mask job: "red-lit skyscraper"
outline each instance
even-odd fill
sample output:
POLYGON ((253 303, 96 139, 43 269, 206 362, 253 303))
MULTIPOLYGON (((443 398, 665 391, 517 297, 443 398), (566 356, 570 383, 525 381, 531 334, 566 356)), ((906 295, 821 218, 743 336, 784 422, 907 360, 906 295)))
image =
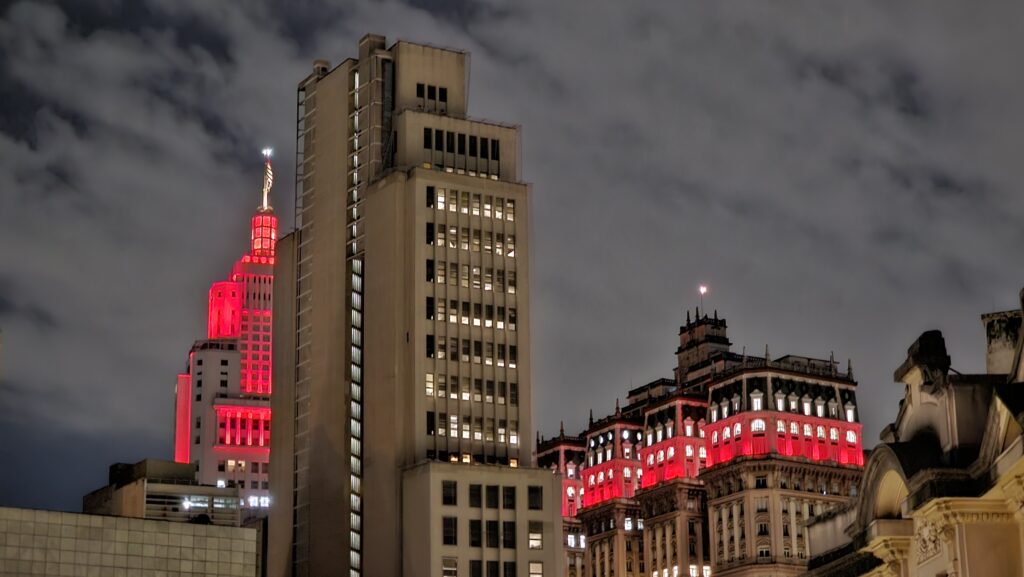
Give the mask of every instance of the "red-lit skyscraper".
POLYGON ((186 371, 177 377, 174 460, 198 464, 199 483, 240 487, 246 507, 265 507, 269 505, 269 461, 271 422, 270 394, 272 390, 271 375, 272 336, 271 321, 275 255, 278 221, 268 200, 273 180, 270 151, 266 149, 263 201, 251 219, 250 248, 234 265, 228 278, 212 284, 209 293, 206 339, 198 341, 191 348, 186 371))

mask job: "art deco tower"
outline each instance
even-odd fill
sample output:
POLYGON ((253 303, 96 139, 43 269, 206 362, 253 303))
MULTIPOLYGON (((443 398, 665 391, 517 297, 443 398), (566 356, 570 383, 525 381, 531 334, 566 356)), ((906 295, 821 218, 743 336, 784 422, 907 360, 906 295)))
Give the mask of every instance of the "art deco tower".
POLYGON ((264 180, 262 202, 251 219, 250 248, 235 264, 228 279, 212 283, 209 293, 207 338, 196 342, 190 352, 186 371, 178 376, 176 388, 175 461, 197 463, 200 483, 239 487, 246 507, 266 508, 269 504, 269 464, 271 421, 270 397, 272 390, 271 372, 272 338, 271 319, 278 222, 269 201, 273 175, 269 150, 265 150, 264 180))
POLYGON ((529 329, 529 186, 520 181, 519 129, 515 126, 467 118, 469 56, 464 52, 403 42, 386 47, 384 37, 369 34, 360 41, 358 57, 332 67, 322 60, 298 87, 296 231, 280 240, 278 289, 275 295, 275 454, 293 456, 274 460, 269 562, 270 575, 392 576, 427 575, 561 575, 559 481, 547 471, 533 469, 529 329))

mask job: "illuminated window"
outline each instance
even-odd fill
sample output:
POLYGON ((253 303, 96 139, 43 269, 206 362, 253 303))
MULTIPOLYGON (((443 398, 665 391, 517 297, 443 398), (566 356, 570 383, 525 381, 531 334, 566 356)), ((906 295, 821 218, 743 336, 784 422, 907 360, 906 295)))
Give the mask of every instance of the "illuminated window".
POLYGON ((850 430, 846 432, 846 440, 847 442, 852 444, 857 442, 857 435, 855 431, 851 430, 850 430))
POLYGON ((760 419, 756 419, 752 421, 751 428, 753 432, 764 432, 766 427, 764 420, 760 419))
POLYGON ((426 373, 425 378, 425 391, 427 396, 433 396, 435 391, 434 386, 434 373, 426 373))
POLYGON ((650 454, 649 454, 647 458, 647 462, 648 466, 653 466, 654 462, 654 454, 652 453, 650 454))
POLYGON ((544 573, 543 568, 543 563, 531 561, 529 564, 529 577, 543 577, 544 573))
POLYGON ((811 414, 811 402, 808 400, 804 400, 803 403, 803 411, 805 415, 810 416, 811 414))
POLYGON ((846 418, 848 422, 854 422, 855 418, 854 409, 851 405, 846 408, 846 418))
POLYGON ((820 440, 825 438, 825 427, 820 425, 816 427, 817 436, 820 440))
POLYGON ((632 517, 626 517, 625 520, 624 529, 628 531, 634 530, 633 529, 633 521, 632 517))
POLYGON ((811 425, 807 424, 806 423, 803 427, 803 433, 805 437, 811 437, 812 435, 812 429, 811 425))
POLYGON ((741 424, 737 422, 734 426, 734 432, 733 430, 734 437, 736 437, 740 435, 742 430, 741 424))
POLYGON ((779 411, 784 411, 784 400, 782 396, 777 396, 776 399, 776 409, 779 411))
POLYGON ((690 565, 689 568, 689 576, 692 577, 699 577, 698 572, 698 567, 695 565, 690 565))
POLYGON ((528 548, 531 549, 543 549, 543 523, 538 521, 529 521, 528 548))
POLYGON ((664 461, 664 457, 665 455, 664 450, 659 450, 657 454, 657 461, 660 463, 664 461))
POLYGON ((699 458, 702 459, 706 459, 706 449, 704 446, 700 446, 699 449, 699 458))
POLYGON ((626 467, 623 471, 624 478, 628 479, 631 478, 631 469, 627 468, 626 467))
POLYGON ((685 449, 685 453, 686 457, 693 457, 693 446, 691 445, 686 445, 685 449))
POLYGON ((713 444, 717 444, 718 442, 718 432, 716 431, 714 431, 712 435, 712 442, 713 444))
POLYGON ((604 472, 600 472, 598 476, 598 483, 603 483, 605 479, 605 477, 604 472))
POLYGON ((567 543, 569 547, 575 548, 576 546, 576 535, 574 534, 569 534, 567 537, 567 543))
POLYGON ((675 454, 675 448, 673 447, 669 447, 668 452, 668 458, 670 459, 674 458, 675 454))
POLYGON ((590 474, 588 482, 589 486, 594 486, 595 482, 595 476, 590 474))
POLYGON ((794 435, 798 435, 799 433, 799 427, 797 423, 795 422, 791 422, 790 425, 790 434, 794 435))
POLYGON ((442 559, 442 577, 458 577, 457 563, 457 559, 453 558, 446 557, 442 559))
POLYGON ((839 440, 838 439, 839 437, 838 433, 838 429, 834 427, 831 427, 829 431, 830 440, 834 442, 839 440))
POLYGON ((723 441, 726 440, 730 439, 731 433, 731 428, 729 427, 725 427, 722 432, 723 434, 723 441))
POLYGON ((815 405, 816 403, 816 413, 819 418, 824 418, 824 400, 817 399, 815 405))
POLYGON ((781 420, 776 420, 777 426, 777 433, 785 433, 786 431, 786 426, 785 421, 781 420))
MULTIPOLYGON (((717 419, 717 409, 712 409, 711 414, 711 421, 716 423, 717 419)), ((650 443, 651 442, 647 443, 650 444, 650 443)))
POLYGON ((685 435, 689 437, 693 437, 693 425, 689 423, 688 422, 685 426, 685 435))

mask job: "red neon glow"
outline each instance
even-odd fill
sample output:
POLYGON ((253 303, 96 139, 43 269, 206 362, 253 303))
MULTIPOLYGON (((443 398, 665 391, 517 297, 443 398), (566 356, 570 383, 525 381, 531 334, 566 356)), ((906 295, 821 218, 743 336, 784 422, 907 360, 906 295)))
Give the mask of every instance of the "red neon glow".
POLYGON ((675 436, 656 443, 649 447, 644 447, 640 450, 641 462, 643 470, 642 487, 647 488, 677 478, 689 478, 696 479, 701 469, 705 467, 704 459, 699 456, 703 453, 704 439, 697 437, 675 436))
POLYGON ((217 444, 225 446, 258 447, 264 447, 269 448, 270 438, 271 409, 267 407, 229 406, 216 406, 218 433, 217 444))
POLYGON ((241 331, 242 309, 244 287, 242 283, 227 281, 214 282, 209 291, 208 324, 208 339, 225 338, 238 338, 241 331))
POLYGON ((621 498, 632 498, 640 486, 641 468, 639 462, 631 459, 617 458, 583 470, 585 489, 583 500, 583 506, 588 507, 596 505, 612 499, 621 498))
MULTIPOLYGON (((250 244, 250 256, 262 259, 273 258, 275 255, 278 225, 278 219, 273 213, 271 209, 262 209, 252 217, 250 244)), ((268 264, 267 260, 261 260, 261 264, 268 264)))
POLYGON ((175 438, 174 460, 179 463, 190 463, 191 429, 191 421, 192 387, 191 374, 178 374, 176 386, 175 421, 175 438))
POLYGON ((562 486, 562 517, 575 517, 578 511, 583 505, 583 484, 582 480, 574 478, 563 477, 562 486))
POLYGON ((864 460, 862 448, 862 424, 784 412, 761 411, 741 413, 706 426, 707 466, 712 467, 729 461, 737 457, 773 454, 807 459, 813 461, 863 466, 864 460), (764 425, 762 430, 756 431, 752 429, 755 419, 764 425), (734 433, 738 424, 740 428, 740 434, 734 433), (853 442, 848 441, 848 435, 852 435, 853 442), (726 439, 726 428, 730 433, 726 439))

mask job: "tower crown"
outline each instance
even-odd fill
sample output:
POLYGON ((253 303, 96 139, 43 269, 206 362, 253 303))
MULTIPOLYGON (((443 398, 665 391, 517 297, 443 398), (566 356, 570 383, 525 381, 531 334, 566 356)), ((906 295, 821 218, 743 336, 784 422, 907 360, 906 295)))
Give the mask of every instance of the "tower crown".
POLYGON ((278 226, 278 220, 269 201, 269 197, 273 184, 273 172, 271 159, 272 150, 266 147, 263 151, 264 160, 264 174, 262 190, 262 202, 251 222, 250 249, 250 256, 256 258, 271 258, 275 256, 278 226))

